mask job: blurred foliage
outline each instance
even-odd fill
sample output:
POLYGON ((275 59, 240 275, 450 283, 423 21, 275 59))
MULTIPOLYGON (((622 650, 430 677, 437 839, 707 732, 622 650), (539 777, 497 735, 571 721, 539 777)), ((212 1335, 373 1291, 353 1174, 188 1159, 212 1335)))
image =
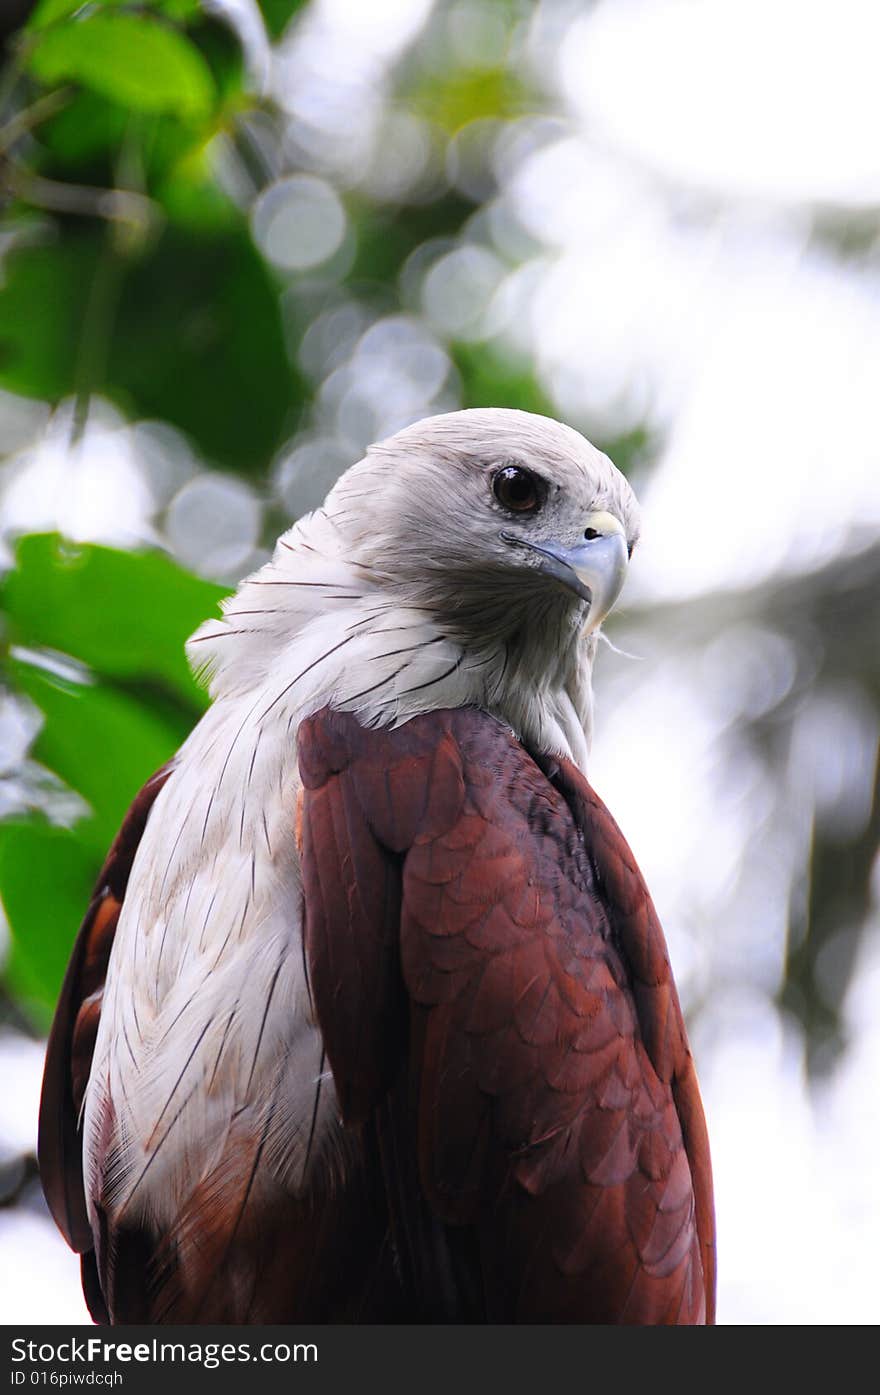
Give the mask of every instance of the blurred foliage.
POLYGON ((411 93, 413 108, 452 135, 476 120, 512 119, 531 109, 533 105, 532 95, 528 87, 504 66, 483 67, 476 66, 457 74, 442 73, 421 82, 411 93))
MULTIPOLYGON (((280 449, 315 417, 318 385, 297 364, 300 340, 325 305, 353 304, 368 324, 377 317, 414 314, 400 281, 403 268, 424 248, 451 248, 481 204, 481 194, 442 179, 381 194, 336 178, 348 228, 348 264, 291 270, 271 264, 253 233, 253 208, 276 181, 316 168, 297 148, 297 125, 249 75, 253 61, 224 6, 183 0, 39 0, 20 7, 4 31, 6 64, 0 78, 0 250, 0 390, 70 411, 70 446, 83 438, 95 397, 106 399, 129 422, 149 420, 174 426, 203 465, 244 476, 264 495, 280 449)), ((36 731, 28 747, 13 750, 0 769, 0 893, 12 936, 3 972, 9 1005, 44 1030, 92 883, 129 802, 142 782, 178 747, 206 702, 183 658, 183 640, 215 607, 223 588, 188 574, 159 552, 122 552, 42 534, 20 537, 2 585, 4 690, 36 731)), ((526 81, 502 55, 481 66, 447 53, 443 64, 403 61, 397 76, 397 103, 421 121, 440 151, 471 123, 512 119, 535 106, 526 81)), ((447 346, 450 376, 461 405, 498 404, 550 410, 530 363, 520 355, 451 334, 447 346)), ((276 42, 307 7, 294 0, 258 0, 268 42, 276 42)), ((290 521, 270 496, 264 520, 267 534, 290 521)), ((524 7, 503 6, 510 30, 524 7)))
MULTIPOLYGON (((215 608, 224 588, 186 572, 167 555, 175 546, 165 510, 183 480, 220 478, 258 501, 261 532, 239 565, 213 572, 227 580, 247 569, 302 505, 303 493, 284 471, 302 445, 321 488, 376 433, 433 410, 493 404, 555 414, 549 385, 539 380, 525 334, 492 333, 481 310, 456 321, 441 287, 434 318, 425 304, 430 271, 464 248, 501 277, 538 250, 520 225, 488 232, 504 138, 537 142, 555 117, 552 99, 533 89, 533 70, 516 58, 516 37, 535 7, 526 0, 488 0, 469 17, 475 28, 443 24, 456 6, 441 4, 385 69, 376 58, 363 89, 346 74, 342 55, 313 72, 302 59, 281 95, 272 58, 286 62, 290 42, 321 16, 301 0, 255 0, 249 15, 264 24, 263 44, 249 40, 220 0, 7 0, 0 17, 0 390, 45 413, 74 456, 108 402, 123 423, 175 428, 185 473, 159 497, 147 532, 158 550, 120 551, 43 534, 6 538, 10 556, 0 592, 2 708, 12 739, 0 762, 0 896, 11 929, 0 1011, 44 1030, 91 885, 125 808, 145 778, 175 750, 205 705, 183 657, 183 640, 215 608), (282 233, 272 232, 272 200, 302 181, 336 211, 339 238, 289 257, 287 242, 309 232, 307 207, 289 204, 282 233), (419 356, 441 368, 424 396, 392 398, 419 356), (389 358, 354 364, 362 337, 384 327, 389 358)), ((817 822, 792 899, 787 965, 777 998, 804 1026, 817 1068, 829 1063, 842 1042, 841 1007, 866 919, 880 804, 875 784, 872 816, 846 837, 817 822)), ((880 708, 875 616, 853 598, 877 592, 821 575, 753 596, 649 611, 645 621, 681 657, 747 618, 778 633, 811 662, 809 684, 849 680, 880 708)), ((796 688, 772 711, 736 729, 761 755, 778 796, 773 817, 785 821, 785 774, 802 694, 796 688)), ((659 445, 644 423, 615 440, 597 439, 624 471, 645 471, 659 445)))
POLYGON ((71 940, 101 863, 135 791, 172 755, 206 705, 206 696, 192 678, 183 653, 184 641, 202 619, 214 612, 224 589, 188 574, 161 554, 130 554, 96 546, 74 546, 55 536, 30 535, 20 540, 15 560, 0 589, 0 606, 6 617, 5 681, 40 713, 41 723, 30 756, 81 797, 89 811, 73 828, 58 827, 45 812, 23 806, 0 824, 0 892, 12 932, 11 951, 5 969, 8 986, 24 1001, 37 1025, 45 1025, 63 974, 71 940))
MULTIPOLYGON (((5 288, 0 304, 0 387, 54 402, 102 391, 132 419, 153 415, 185 430, 208 460, 232 469, 263 471, 282 440, 283 427, 302 390, 285 351, 276 284, 250 238, 246 211, 229 200, 211 167, 210 144, 233 131, 248 102, 238 39, 220 20, 204 14, 195 0, 164 0, 138 8, 48 0, 38 6, 16 46, 10 77, 17 95, 6 117, 5 185, 12 195, 4 219, 13 243, 5 262, 5 288)), ((297 7, 275 5, 275 20, 297 7)))
POLYGON ((153 682, 188 715, 198 714, 206 704, 204 693, 194 682, 183 652, 181 636, 185 639, 207 615, 213 613, 225 589, 186 573, 160 553, 136 555, 99 547, 68 544, 56 536, 32 535, 20 540, 14 565, 0 585, 0 602, 7 621, 6 641, 12 646, 64 652, 88 667, 100 680, 130 686, 153 682))
POLYGON ((53 14, 42 29, 38 18, 31 22, 36 32, 26 51, 25 66, 44 87, 69 81, 98 94, 133 113, 169 113, 196 124, 211 114, 216 102, 216 91, 209 66, 196 46, 175 29, 147 15, 95 12, 70 25, 58 24, 53 14))
MULTIPOLYGON (((737 685, 751 681, 734 667, 745 625, 758 654, 767 637, 785 652, 791 675, 768 700, 745 705, 716 751, 718 789, 737 788, 746 754, 767 772, 765 808, 756 810, 755 823, 742 850, 741 880, 760 894, 761 860, 781 856, 780 843, 795 849, 795 874, 790 884, 784 973, 775 995, 778 1006, 803 1028, 807 1072, 816 1078, 828 1075, 848 1045, 844 1020, 845 999, 858 968, 862 938, 871 921, 872 879, 880 845, 880 754, 875 742, 866 769, 847 771, 840 784, 832 775, 830 806, 823 808, 805 796, 812 781, 822 784, 822 772, 840 771, 833 750, 806 750, 798 738, 798 725, 816 704, 824 704, 840 718, 848 712, 880 714, 880 648, 875 639, 880 578, 880 545, 844 552, 813 573, 774 580, 746 590, 710 594, 691 601, 629 609, 621 642, 638 650, 647 643, 646 625, 659 652, 674 653, 684 669, 728 636, 735 637, 727 692, 719 689, 715 699, 735 701, 737 685), (860 816, 847 814, 856 799, 860 816)), ((823 742, 842 742, 833 725, 823 731, 823 742)), ((752 931, 755 912, 752 906, 743 934, 752 931)), ((748 983, 747 962, 740 977, 748 983)), ((870 734, 864 748, 872 750, 870 734)))
POLYGON ((304 0, 259 0, 259 5, 269 36, 273 39, 278 39, 283 33, 295 13, 302 8, 304 0))

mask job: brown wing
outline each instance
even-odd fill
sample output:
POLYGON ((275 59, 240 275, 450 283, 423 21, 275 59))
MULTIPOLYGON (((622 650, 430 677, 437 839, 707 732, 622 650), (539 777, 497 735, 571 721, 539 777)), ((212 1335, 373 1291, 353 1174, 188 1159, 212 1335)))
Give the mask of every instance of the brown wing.
POLYGON ((93 1237, 86 1210, 79 1117, 90 1070, 100 1016, 105 979, 114 936, 131 869, 152 805, 171 771, 165 766, 148 781, 133 803, 108 854, 73 949, 53 1021, 46 1054, 39 1119, 38 1156, 41 1181, 51 1214, 71 1247, 83 1256, 83 1285, 89 1307, 97 1321, 107 1320, 93 1261, 93 1237))
POLYGON ((647 891, 619 829, 575 768, 567 762, 535 762, 504 727, 480 712, 464 710, 420 716, 396 731, 366 731, 349 715, 325 711, 302 725, 299 734, 307 953, 314 999, 345 1122, 378 1134, 399 1267, 419 1317, 511 1322, 697 1323, 714 1319, 714 1235, 711 1172, 701 1104, 663 937, 647 891))

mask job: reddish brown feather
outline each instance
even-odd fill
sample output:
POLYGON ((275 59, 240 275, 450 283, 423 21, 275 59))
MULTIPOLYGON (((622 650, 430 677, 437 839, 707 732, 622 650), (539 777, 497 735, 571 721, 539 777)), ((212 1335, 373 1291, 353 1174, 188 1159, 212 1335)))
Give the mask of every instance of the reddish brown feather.
POLYGON ((383 1247, 386 1227, 381 1197, 375 1197, 376 1169, 361 1158, 347 1186, 297 1199, 260 1165, 263 1139, 253 1120, 241 1115, 225 1144, 222 1161, 195 1185, 171 1224, 157 1233, 117 1226, 112 1237, 112 1264, 105 1257, 103 1283, 113 1321, 176 1324, 279 1324, 293 1321, 354 1322, 370 1318, 373 1303, 379 1301, 381 1320, 394 1320, 395 1289, 389 1255, 383 1247))
POLYGON ((44 1071, 39 1121, 38 1156, 41 1179, 50 1211, 71 1247, 81 1254, 94 1246, 85 1206, 79 1114, 88 1077, 100 1013, 101 996, 118 917, 134 858, 151 808, 171 770, 166 766, 152 777, 137 796, 109 852, 72 951, 49 1038, 44 1071))
POLYGON ((425 1239, 425 1203, 444 1225, 448 1255, 435 1234, 416 1283, 415 1308, 430 1316, 438 1269, 473 1231, 483 1318, 502 1321, 696 1322, 714 1319, 714 1231, 710 1161, 699 1095, 662 931, 631 853, 613 820, 577 770, 567 761, 534 761, 498 722, 474 710, 420 716, 396 731, 365 731, 352 716, 324 711, 300 728, 300 760, 306 786, 302 820, 307 946, 313 992, 345 1118, 354 1123, 387 1106, 396 1052, 413 1085, 396 1103, 395 1149, 417 1148, 418 1170, 401 1163, 388 1188, 396 1229, 425 1239), (353 879, 379 855, 399 882, 399 893, 382 896, 388 915, 398 916, 404 995, 388 966, 397 926, 368 912, 353 879), (400 1011, 407 994, 411 1004, 411 1040, 405 1053, 400 1011), (367 1007, 370 1030, 340 1025, 360 1021, 367 1007))
POLYGON ((360 1061, 361 1070, 338 1079, 337 1091, 343 1115, 349 1123, 362 1123, 393 1082, 404 1045, 405 1015, 395 930, 399 921, 400 889, 396 866, 366 830, 354 789, 349 785, 342 789, 320 786, 308 792, 308 821, 303 828, 303 877, 308 888, 310 932, 325 948, 317 973, 320 992, 335 995, 334 985, 351 977, 359 984, 359 993, 323 1016, 322 1033, 328 1058, 360 1061), (308 829, 318 828, 322 860, 343 870, 341 875, 321 876, 308 829), (382 1016, 373 1011, 377 1001, 388 1005, 382 1016))
POLYGON ((663 933, 651 899, 625 838, 607 809, 572 765, 563 761, 556 782, 572 806, 612 909, 612 916, 634 979, 633 987, 643 1038, 659 1080, 669 1083, 690 1166, 695 1196, 696 1220, 706 1293, 707 1321, 714 1322, 716 1277, 714 1201, 709 1141, 697 1079, 663 933))

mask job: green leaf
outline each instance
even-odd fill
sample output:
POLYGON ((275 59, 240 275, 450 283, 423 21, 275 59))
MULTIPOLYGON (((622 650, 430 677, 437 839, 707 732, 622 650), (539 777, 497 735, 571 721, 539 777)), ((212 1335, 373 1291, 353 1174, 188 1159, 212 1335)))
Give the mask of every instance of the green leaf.
POLYGON ((245 55, 240 36, 231 21, 230 14, 219 9, 212 17, 203 16, 193 34, 193 39, 210 69, 218 95, 218 106, 228 104, 234 114, 243 106, 243 96, 247 85, 245 55))
POLYGON ((4 281, 0 302, 0 385, 10 391, 54 401, 73 391, 76 348, 85 314, 86 301, 99 247, 97 239, 80 238, 61 243, 18 247, 7 256, 3 267, 4 281))
POLYGON ((11 820, 0 823, 0 894, 11 931, 10 955, 4 968, 4 978, 29 1009, 36 1027, 46 1028, 57 998, 75 935, 86 909, 100 864, 75 831, 56 827, 43 820, 11 820))
POLYGON ((151 702, 149 690, 139 697, 103 685, 71 682, 33 664, 14 660, 8 667, 17 691, 27 696, 42 711, 45 721, 32 747, 32 755, 87 801, 94 816, 77 826, 80 840, 98 858, 105 856, 132 799, 147 779, 175 753, 193 723, 185 718, 170 721, 166 709, 151 702))
POLYGON ((536 108, 534 93, 520 76, 507 65, 489 68, 469 67, 462 70, 443 69, 421 78, 416 88, 407 94, 413 109, 450 133, 454 133, 475 120, 484 119, 511 119, 536 108))
POLYGON ((33 30, 42 29, 72 14, 83 7, 84 0, 40 0, 36 6, 27 22, 26 28, 33 30))
POLYGON ((474 213, 474 203, 455 192, 445 192, 442 196, 426 204, 407 207, 378 207, 364 202, 356 211, 357 256, 349 279, 355 284, 365 281, 378 287, 384 296, 386 284, 394 282, 407 258, 424 242, 436 238, 457 236, 466 220, 474 213))
MULTIPOLYGON (((219 465, 251 473, 268 467, 303 399, 304 387, 288 361, 276 288, 252 242, 241 214, 210 204, 213 224, 185 228, 167 227, 146 256, 127 264, 109 342, 102 349, 92 388, 114 399, 132 417, 155 417, 168 421, 193 438, 203 455, 219 465)), ((104 248, 104 229, 80 224, 67 227, 61 242, 18 247, 5 258, 5 286, 0 297, 0 387, 55 402, 76 391, 79 348, 89 295, 104 248)), ((178 185, 174 213, 181 217, 186 212, 178 185)))
POLYGON ((203 13, 200 0, 152 0, 156 7, 170 19, 184 21, 198 17, 203 13))
POLYGON ((130 124, 130 115, 124 108, 87 89, 75 91, 63 109, 41 125, 38 135, 42 167, 41 174, 69 176, 71 165, 76 170, 85 162, 105 157, 107 183, 112 181, 112 161, 130 124), (59 162, 63 168, 51 171, 45 168, 45 158, 47 154, 59 162))
POLYGON ((153 113, 172 112, 187 119, 205 118, 212 109, 216 94, 210 70, 198 49, 182 33, 148 16, 97 12, 82 19, 42 30, 28 55, 28 67, 40 81, 51 86, 70 79, 136 111, 153 113))
POLYGON ((258 0, 259 6, 263 16, 267 31, 273 40, 280 38, 294 14, 303 8, 304 0, 258 0))
POLYGON ((558 415, 535 378, 532 364, 528 359, 511 357, 495 348, 484 344, 458 343, 452 346, 452 355, 462 379, 462 404, 465 408, 488 406, 510 407, 552 417, 558 415))
POLYGON ((11 928, 12 946, 5 977, 42 1027, 46 1009, 54 1003, 74 934, 85 909, 98 869, 133 797, 147 778, 175 752, 206 704, 206 695, 191 678, 183 651, 184 640, 201 621, 215 611, 223 589, 189 575, 159 553, 130 554, 96 546, 72 547, 53 536, 33 535, 20 540, 15 561, 0 590, 10 644, 29 651, 54 650, 81 660, 92 672, 84 682, 66 678, 17 652, 5 665, 14 688, 37 706, 45 719, 33 746, 33 756, 85 799, 93 812, 72 830, 60 829, 39 818, 0 821, 0 893, 11 928))
POLYGON ((97 675, 116 680, 157 684, 183 702, 195 714, 205 707, 207 698, 192 676, 183 649, 185 640, 203 620, 214 614, 225 589, 191 575, 160 553, 127 553, 94 545, 75 547, 52 535, 30 535, 19 540, 14 567, 0 586, 0 607, 6 611, 9 643, 31 649, 47 648, 71 655, 91 668, 97 675))
MULTIPOLYGON (((97 4, 106 9, 130 4, 132 0, 39 0, 26 26, 30 30, 43 29, 88 7, 95 8, 97 4)), ((201 12, 200 0, 140 0, 141 8, 156 10, 171 19, 184 20, 197 17, 201 12)))
POLYGON ((110 358, 113 377, 107 387, 127 391, 138 415, 164 418, 193 437, 209 460, 249 474, 266 467, 282 442, 291 417, 302 402, 303 387, 287 360, 277 290, 242 221, 236 227, 207 236, 208 230, 167 226, 151 257, 137 266, 125 281, 110 358))
POLYGON ((216 182, 208 147, 202 146, 191 148, 173 165, 156 187, 156 195, 168 216, 177 224, 196 232, 203 229, 209 232, 225 229, 233 230, 239 221, 240 215, 235 205, 216 182))

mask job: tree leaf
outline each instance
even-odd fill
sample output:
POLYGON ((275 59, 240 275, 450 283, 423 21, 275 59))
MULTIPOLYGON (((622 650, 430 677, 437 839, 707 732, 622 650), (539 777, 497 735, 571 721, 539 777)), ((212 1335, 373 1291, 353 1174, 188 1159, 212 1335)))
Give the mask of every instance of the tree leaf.
POLYGON ((11 930, 10 954, 4 968, 4 977, 33 1019, 35 1027, 46 1029, 57 998, 72 945, 89 900, 99 866, 89 848, 83 844, 79 831, 55 827, 44 820, 11 820, 0 823, 0 896, 11 930))
POLYGON ((89 666, 100 677, 161 685, 196 714, 207 705, 207 697, 192 677, 183 649, 185 640, 201 622, 215 612, 225 589, 191 575, 160 553, 127 553, 94 545, 78 547, 61 541, 56 535, 30 535, 19 540, 15 567, 7 574, 0 589, 0 607, 6 611, 9 643, 32 649, 46 648, 70 655, 89 666))
MULTIPOLYGON (((65 106, 40 126, 39 137, 41 173, 51 177, 69 177, 72 169, 76 173, 85 162, 105 157, 108 182, 112 179, 112 162, 130 124, 130 115, 123 107, 88 89, 81 89, 72 93, 65 106), (55 168, 46 168, 48 162, 57 163, 55 168)), ((86 177, 95 182, 91 169, 86 177)))
POLYGON ((281 36, 295 13, 303 8, 304 0, 258 0, 259 7, 262 13, 268 34, 274 40, 281 36))
POLYGON ((268 466, 303 398, 303 384, 289 364, 283 335, 277 290, 242 221, 232 228, 200 229, 167 226, 151 257, 134 267, 124 285, 110 357, 111 391, 122 389, 129 393, 139 415, 162 417, 193 437, 210 461, 251 474, 268 466))
POLYGON ((201 0, 152 0, 153 5, 169 18, 174 20, 185 21, 199 17, 204 13, 201 0))
POLYGON ((202 119, 212 110, 216 94, 210 70, 198 49, 181 32, 145 15, 100 12, 41 31, 28 56, 28 67, 39 80, 50 86, 71 79, 133 110, 153 113, 172 112, 185 118, 202 119))
POLYGON ((83 7, 84 0, 39 0, 27 22, 26 28, 30 30, 36 30, 44 28, 72 15, 76 10, 83 7))
POLYGON ((39 708, 45 721, 33 745, 33 756, 85 799, 93 812, 68 831, 39 818, 0 821, 0 893, 11 928, 12 946, 5 976, 40 1027, 57 994, 70 947, 99 867, 131 801, 148 776, 173 754, 206 704, 206 696, 191 678, 183 651, 184 638, 215 608, 224 590, 187 574, 160 553, 128 554, 97 546, 75 548, 50 535, 32 535, 19 541, 15 566, 3 580, 0 604, 6 612, 9 643, 31 650, 54 650, 77 658, 91 670, 84 682, 67 679, 18 654, 5 664, 15 688, 39 708))
MULTIPOLYGON (((43 29, 84 9, 90 0, 38 0, 25 28, 32 30, 43 29)), ((203 13, 200 0, 140 0, 140 8, 154 10, 173 20, 186 21, 200 17, 203 13)), ((107 10, 131 4, 131 0, 91 0, 91 8, 98 4, 107 10)))
POLYGON ((180 712, 175 722, 169 718, 167 707, 151 702, 149 689, 138 697, 100 683, 75 683, 30 663, 14 661, 8 666, 16 687, 42 711, 45 721, 32 747, 32 755, 86 800, 94 815, 77 827, 80 840, 99 859, 105 855, 135 794, 147 779, 175 753, 194 721, 180 712))
MULTIPOLYGON (((167 227, 145 255, 126 264, 115 320, 92 389, 113 398, 130 417, 163 418, 193 438, 203 455, 218 465, 251 473, 267 468, 304 398, 304 385, 287 359, 277 290, 237 210, 230 209, 228 221, 197 228, 167 227)), ((17 247, 5 258, 5 284, 0 300, 0 387, 55 402, 75 391, 78 347, 99 259, 105 249, 103 229, 76 224, 59 242, 17 247)))
POLYGON ((54 401, 73 391, 76 347, 84 317, 87 296, 99 249, 96 240, 82 238, 64 243, 19 246, 10 252, 4 263, 4 282, 0 302, 0 386, 14 392, 54 401))
POLYGON ((556 412, 537 380, 530 360, 505 354, 495 347, 484 344, 455 343, 452 347, 452 355, 462 379, 462 406, 467 407, 494 406, 515 408, 553 417, 556 412))

